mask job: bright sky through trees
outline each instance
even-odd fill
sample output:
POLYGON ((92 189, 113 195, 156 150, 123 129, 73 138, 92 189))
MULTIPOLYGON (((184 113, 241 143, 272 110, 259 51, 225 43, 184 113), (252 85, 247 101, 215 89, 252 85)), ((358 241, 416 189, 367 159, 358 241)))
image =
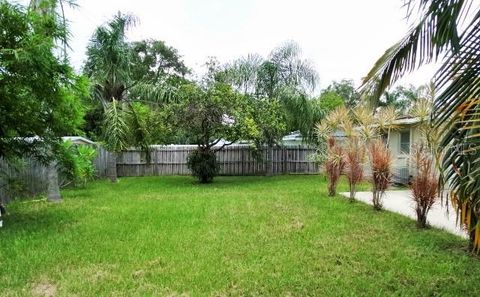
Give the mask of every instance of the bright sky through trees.
MULTIPOLYGON (((125 0, 109 1, 87 0, 77 0, 79 7, 73 10, 67 9, 67 17, 70 21, 72 37, 70 44, 72 49, 71 60, 77 69, 84 63, 86 46, 95 28, 104 23, 118 11, 132 13, 138 17, 140 23, 129 32, 128 36, 133 40, 149 38, 164 40, 170 45, 176 47, 183 56, 187 65, 197 71, 209 56, 216 56, 223 62, 254 52, 265 55, 273 48, 287 40, 292 39, 299 43, 304 52, 304 56, 313 61, 320 75, 320 88, 326 87, 332 80, 353 79, 358 84, 384 50, 402 37, 408 28, 401 0, 368 0, 364 1, 350 0, 323 1, 309 0, 288 1, 284 0, 177 0, 173 1, 125 0)), ((404 79, 399 83, 413 83, 417 85, 426 83, 432 75, 434 67, 427 67, 422 71, 404 79)))

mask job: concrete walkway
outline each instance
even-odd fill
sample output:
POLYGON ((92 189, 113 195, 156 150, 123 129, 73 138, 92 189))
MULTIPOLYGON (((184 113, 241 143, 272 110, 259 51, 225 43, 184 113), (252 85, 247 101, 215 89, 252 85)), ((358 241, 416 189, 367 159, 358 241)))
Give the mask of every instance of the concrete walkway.
MULTIPOLYGON (((446 208, 441 206, 439 201, 431 208, 427 217, 427 222, 432 226, 462 237, 467 238, 466 232, 456 225, 456 215, 453 208, 449 206, 449 214, 446 213, 446 208)), ((415 212, 414 203, 411 198, 411 191, 387 191, 383 199, 383 205, 384 209, 409 217, 416 220, 416 214, 415 212)), ((356 200, 372 205, 372 192, 357 192, 356 196, 356 200)), ((349 197, 349 193, 339 193, 345 197, 349 197)))

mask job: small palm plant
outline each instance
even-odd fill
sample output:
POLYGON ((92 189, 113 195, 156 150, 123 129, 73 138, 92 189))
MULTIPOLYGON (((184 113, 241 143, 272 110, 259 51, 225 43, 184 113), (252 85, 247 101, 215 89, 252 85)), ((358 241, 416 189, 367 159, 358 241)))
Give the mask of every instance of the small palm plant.
POLYGON ((397 112, 393 106, 386 106, 388 107, 383 107, 379 109, 377 114, 376 117, 376 125, 379 132, 386 136, 386 145, 388 146, 390 142, 390 136, 392 131, 398 129, 398 125, 395 125, 395 121, 398 117, 398 113, 397 112))
POLYGON ((343 169, 345 165, 343 155, 343 151, 342 147, 335 143, 334 138, 330 137, 327 142, 327 154, 325 162, 325 172, 327 177, 328 183, 328 194, 331 198, 336 195, 336 190, 339 179, 343 169))
POLYGON ((416 175, 411 182, 410 187, 415 204, 415 208, 417 216, 417 227, 422 228, 427 228, 427 216, 429 211, 435 202, 438 196, 438 178, 434 171, 433 159, 424 146, 420 145, 413 148, 412 158, 415 165, 416 175))
POLYGON ((383 208, 382 201, 383 196, 391 181, 392 176, 391 167, 392 162, 391 153, 385 146, 385 144, 378 140, 372 142, 369 149, 372 177, 373 206, 375 210, 380 210, 383 208))
POLYGON ((349 141, 347 148, 344 154, 345 170, 345 174, 348 180, 350 192, 350 199, 352 202, 355 198, 356 192, 356 188, 357 184, 363 180, 364 174, 363 166, 363 162, 365 155, 365 149, 363 145, 357 137, 352 137, 349 141))

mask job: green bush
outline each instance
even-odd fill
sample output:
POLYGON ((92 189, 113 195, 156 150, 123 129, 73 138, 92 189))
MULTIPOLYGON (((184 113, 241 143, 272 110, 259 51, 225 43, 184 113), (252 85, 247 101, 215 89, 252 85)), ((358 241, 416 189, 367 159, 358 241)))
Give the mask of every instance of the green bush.
POLYGON ((65 186, 70 184, 84 186, 87 182, 95 177, 95 168, 93 161, 96 156, 96 150, 90 146, 84 145, 75 145, 68 141, 63 143, 62 152, 59 161, 59 167, 62 178, 61 186, 65 186))
POLYGON ((207 149, 207 150, 198 149, 189 154, 187 161, 187 166, 191 171, 193 176, 197 178, 200 183, 208 183, 212 182, 214 177, 219 173, 219 167, 217 163, 215 153, 211 150, 207 149))

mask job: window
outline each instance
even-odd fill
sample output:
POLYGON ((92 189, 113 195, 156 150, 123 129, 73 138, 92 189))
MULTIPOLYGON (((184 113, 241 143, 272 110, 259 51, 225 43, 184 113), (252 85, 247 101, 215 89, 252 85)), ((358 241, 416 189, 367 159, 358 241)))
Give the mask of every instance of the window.
POLYGON ((402 131, 400 134, 400 152, 405 154, 409 154, 410 152, 410 130, 405 130, 407 131, 402 131))

